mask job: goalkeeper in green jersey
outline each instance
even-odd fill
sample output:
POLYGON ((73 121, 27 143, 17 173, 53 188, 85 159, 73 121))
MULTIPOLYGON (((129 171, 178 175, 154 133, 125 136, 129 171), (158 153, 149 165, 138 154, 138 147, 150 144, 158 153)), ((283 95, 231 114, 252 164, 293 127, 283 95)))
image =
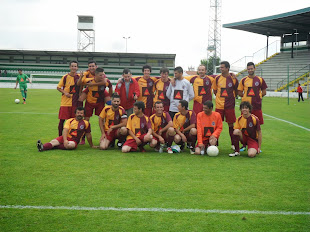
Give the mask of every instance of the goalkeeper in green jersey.
POLYGON ((30 84, 31 82, 31 81, 29 77, 25 74, 23 74, 21 69, 18 70, 19 74, 17 77, 16 81, 16 85, 14 89, 16 89, 18 85, 19 82, 19 85, 20 89, 23 99, 23 104, 26 104, 27 92, 27 80, 28 80, 30 84))

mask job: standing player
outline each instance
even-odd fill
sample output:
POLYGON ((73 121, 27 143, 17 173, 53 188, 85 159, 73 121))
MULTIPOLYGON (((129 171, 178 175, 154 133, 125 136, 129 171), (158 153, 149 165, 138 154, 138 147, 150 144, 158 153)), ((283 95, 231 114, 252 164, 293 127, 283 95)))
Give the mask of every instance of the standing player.
POLYGON ((164 67, 160 69, 160 73, 161 77, 160 79, 156 81, 155 86, 155 95, 154 102, 160 101, 163 102, 164 107, 164 111, 169 112, 170 101, 166 94, 167 91, 170 84, 169 73, 169 69, 164 67))
POLYGON ((218 144, 218 140, 223 126, 221 115, 217 112, 213 112, 213 105, 212 101, 209 100, 203 103, 203 112, 198 113, 197 118, 197 138, 198 142, 197 146, 195 150, 195 154, 204 154, 205 150, 210 145, 214 145, 214 146, 218 144))
POLYGON ((58 82, 57 90, 62 93, 60 109, 59 110, 59 119, 58 132, 59 136, 61 136, 63 131, 63 125, 66 119, 74 118, 75 116, 75 110, 78 106, 79 90, 80 87, 77 84, 78 79, 80 78, 79 74, 77 74, 78 66, 78 62, 76 61, 71 61, 70 64, 70 72, 62 77, 59 83, 58 82))
POLYGON ((266 83, 264 79, 260 77, 255 75, 255 69, 256 71, 255 65, 253 62, 249 62, 247 65, 248 76, 242 78, 239 84, 238 89, 238 95, 242 97, 242 101, 247 101, 251 104, 253 108, 251 113, 258 117, 261 125, 264 124, 263 116, 261 108, 262 108, 262 97, 266 95, 267 84, 266 83))
POLYGON ((19 75, 17 75, 16 84, 15 88, 13 89, 16 89, 19 83, 20 90, 23 98, 23 104, 26 104, 27 92, 27 79, 31 85, 31 83, 32 83, 29 77, 25 74, 23 74, 21 69, 18 69, 18 71, 19 75))
MULTIPOLYGON (((98 82, 94 82, 90 81, 95 77, 95 72, 98 67, 95 61, 94 60, 90 60, 88 63, 88 70, 85 71, 78 81, 78 85, 83 86, 104 86, 109 88, 109 95, 112 96, 113 90, 112 85, 109 79, 107 78, 106 77, 105 72, 104 74, 104 78, 98 82)), ((79 101, 83 102, 86 98, 87 97, 85 92, 82 92, 82 87, 80 93, 79 101)))
POLYGON ((139 85, 140 95, 138 99, 138 101, 140 101, 144 102, 145 106, 144 114, 149 117, 152 115, 153 103, 154 93, 155 89, 154 86, 157 79, 156 77, 150 77, 151 71, 152 71, 151 66, 147 65, 144 65, 142 69, 143 75, 142 77, 135 77, 135 79, 138 83, 139 85))
POLYGON ((176 132, 176 134, 174 138, 174 142, 179 145, 181 145, 180 149, 183 150, 186 142, 190 150, 190 153, 193 154, 195 153, 195 146, 197 138, 196 135, 197 135, 196 122, 196 117, 195 113, 191 110, 188 110, 188 102, 185 100, 180 100, 178 106, 179 112, 175 114, 173 121, 174 128, 176 132))
POLYGON ((207 100, 212 101, 212 84, 214 80, 214 77, 206 75, 206 66, 201 64, 198 68, 198 72, 199 76, 193 76, 188 79, 193 86, 195 96, 194 99, 193 111, 197 114, 203 111, 203 103, 207 101, 207 100))
POLYGON ((127 116, 125 111, 123 107, 119 106, 120 104, 120 96, 116 93, 115 92, 112 96, 112 105, 110 106, 105 106, 99 116, 99 124, 102 135, 100 139, 100 149, 105 150, 109 147, 110 143, 116 139, 117 137, 119 140, 119 147, 121 147, 125 141, 127 133, 126 125, 127 123, 127 116))
POLYGON ((178 108, 180 100, 184 100, 188 102, 194 98, 194 93, 193 88, 188 80, 186 80, 183 76, 183 71, 182 67, 177 66, 174 70, 175 80, 175 84, 170 84, 166 94, 170 101, 169 113, 172 119, 174 116, 177 112, 179 112, 178 108))
POLYGON ((229 134, 231 139, 232 149, 235 150, 235 149, 239 150, 239 144, 237 140, 236 136, 233 135, 233 125, 236 120, 235 111, 235 98, 237 94, 238 80, 230 75, 229 71, 230 65, 228 61, 224 61, 220 63, 220 69, 222 74, 216 77, 213 83, 213 90, 216 96, 216 112, 220 112, 223 122, 225 117, 227 123, 229 127, 229 134), (237 149, 235 144, 238 144, 238 148, 237 149))
POLYGON ((173 123, 170 116, 168 112, 164 111, 164 106, 163 102, 159 101, 155 102, 155 114, 153 114, 150 118, 150 119, 152 126, 153 134, 153 138, 150 144, 150 147, 154 148, 162 154, 165 143, 167 143, 167 149, 168 153, 173 153, 171 146, 173 142, 175 133, 175 131, 173 127, 173 123))
POLYGON ((133 108, 134 113, 128 117, 127 125, 128 133, 127 139, 122 148, 122 152, 126 153, 132 151, 136 151, 138 146, 141 152, 145 152, 144 145, 152 140, 152 132, 151 123, 148 117, 143 114, 143 112, 145 108, 144 102, 140 101, 136 101, 133 108))
MULTIPOLYGON (((260 125, 260 121, 255 115, 251 114, 252 109, 252 105, 248 102, 247 101, 243 101, 240 105, 240 110, 242 114, 236 121, 234 128, 234 135, 238 136, 238 138, 242 143, 247 145, 248 147, 248 156, 252 158, 259 154, 262 142, 262 135, 260 125)), ((232 157, 240 155, 239 151, 236 151, 228 156, 232 157)))
POLYGON ((120 104, 125 110, 127 115, 129 116, 129 115, 133 114, 133 105, 140 95, 140 93, 139 86, 137 82, 133 77, 132 79, 132 74, 130 70, 126 67, 123 71, 122 78, 120 79, 116 85, 115 92, 119 94, 121 102, 120 104))
POLYGON ((85 111, 83 107, 78 107, 75 111, 75 118, 68 119, 64 127, 64 129, 62 135, 52 140, 48 143, 42 144, 40 140, 37 141, 37 147, 39 152, 52 149, 54 148, 57 149, 69 150, 76 149, 82 136, 83 136, 85 133, 89 144, 91 148, 98 148, 92 144, 92 139, 90 125, 88 121, 84 120, 83 121, 84 113, 85 111))
POLYGON ((101 112, 104 107, 106 102, 110 100, 110 97, 107 91, 105 90, 106 86, 104 85, 94 85, 98 83, 103 80, 104 76, 104 70, 101 68, 97 68, 95 72, 95 77, 93 78, 89 78, 90 83, 94 84, 86 88, 83 92, 87 94, 87 96, 85 106, 85 120, 89 121, 90 118, 93 114, 94 108, 95 110, 95 115, 99 116, 101 112))
POLYGON ((302 100, 303 101, 304 101, 302 93, 303 93, 303 90, 300 84, 298 84, 297 93, 298 91, 298 102, 300 102, 300 97, 302 100))

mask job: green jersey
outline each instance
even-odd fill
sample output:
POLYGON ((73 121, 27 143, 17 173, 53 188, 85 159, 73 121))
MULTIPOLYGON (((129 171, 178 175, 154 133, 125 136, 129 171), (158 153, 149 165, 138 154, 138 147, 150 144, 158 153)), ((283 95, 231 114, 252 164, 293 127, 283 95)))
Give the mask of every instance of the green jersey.
POLYGON ((17 81, 18 81, 20 85, 26 85, 27 83, 27 78, 30 78, 25 74, 21 74, 20 76, 20 73, 17 77, 17 81))

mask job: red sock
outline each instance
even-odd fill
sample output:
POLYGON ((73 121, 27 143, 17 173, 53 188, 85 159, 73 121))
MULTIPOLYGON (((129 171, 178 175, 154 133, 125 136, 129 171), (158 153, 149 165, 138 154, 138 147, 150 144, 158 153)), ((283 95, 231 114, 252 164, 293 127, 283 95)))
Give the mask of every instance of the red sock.
POLYGON ((231 144, 234 145, 233 132, 234 131, 233 127, 229 127, 229 133, 231 140, 231 144))
POLYGON ((53 148, 52 144, 50 143, 45 143, 43 146, 43 150, 49 150, 53 148))
POLYGON ((171 147, 174 140, 174 136, 169 136, 168 134, 167 139, 167 146, 170 147, 171 147))
POLYGON ((65 146, 63 145, 65 144, 61 144, 57 146, 55 146, 55 150, 56 149, 66 150, 65 146))
POLYGON ((63 135, 62 134, 64 124, 65 120, 61 119, 60 118, 58 128, 59 136, 63 135))

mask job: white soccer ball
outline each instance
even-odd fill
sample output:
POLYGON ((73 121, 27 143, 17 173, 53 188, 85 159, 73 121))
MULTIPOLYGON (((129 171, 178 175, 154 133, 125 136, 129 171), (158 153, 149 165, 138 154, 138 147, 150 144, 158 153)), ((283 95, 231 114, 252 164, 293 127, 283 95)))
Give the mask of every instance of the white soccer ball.
POLYGON ((17 104, 21 102, 20 101, 19 99, 15 99, 15 103, 17 104))
POLYGON ((217 156, 219 154, 219 150, 217 146, 209 146, 207 149, 207 154, 210 156, 217 156))

